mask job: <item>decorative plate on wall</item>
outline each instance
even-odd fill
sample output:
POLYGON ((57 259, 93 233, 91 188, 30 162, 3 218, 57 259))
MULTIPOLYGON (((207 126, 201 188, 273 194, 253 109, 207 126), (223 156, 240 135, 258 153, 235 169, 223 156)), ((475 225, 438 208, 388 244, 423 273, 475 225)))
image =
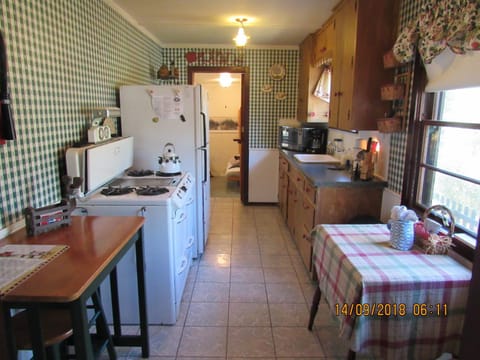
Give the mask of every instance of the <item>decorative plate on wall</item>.
POLYGON ((286 73, 284 65, 280 64, 273 64, 269 69, 269 76, 274 80, 280 80, 284 79, 286 73))
POLYGON ((261 91, 265 93, 268 93, 272 91, 273 89, 272 85, 268 84, 264 84, 262 87, 261 91))

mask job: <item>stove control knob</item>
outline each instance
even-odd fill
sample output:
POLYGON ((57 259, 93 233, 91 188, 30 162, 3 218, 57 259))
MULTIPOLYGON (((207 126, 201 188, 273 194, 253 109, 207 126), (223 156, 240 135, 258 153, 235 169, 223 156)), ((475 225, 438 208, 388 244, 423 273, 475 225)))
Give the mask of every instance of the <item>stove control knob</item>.
POLYGON ((181 186, 180 189, 185 192, 187 191, 187 190, 186 186, 181 186))

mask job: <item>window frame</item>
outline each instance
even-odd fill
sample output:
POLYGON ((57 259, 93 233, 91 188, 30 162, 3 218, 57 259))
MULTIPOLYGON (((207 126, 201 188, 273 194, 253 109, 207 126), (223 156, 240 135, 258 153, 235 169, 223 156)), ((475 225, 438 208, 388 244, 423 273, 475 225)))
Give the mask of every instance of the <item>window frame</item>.
MULTIPOLYGON (((416 199, 420 185, 419 176, 422 166, 423 161, 422 157, 424 134, 425 127, 429 125, 439 125, 437 121, 431 120, 434 116, 436 103, 435 100, 435 94, 425 92, 425 87, 427 82, 427 78, 425 70, 419 56, 416 57, 414 68, 410 109, 409 116, 409 120, 407 135, 404 175, 401 199, 401 203, 417 212, 417 214, 423 214, 425 208, 417 203, 416 199)), ((470 246, 454 237, 453 242, 455 246, 453 249, 462 256, 472 261, 474 257, 474 249, 470 246)), ((472 124, 467 127, 480 129, 480 124, 472 124)), ((474 238, 478 243, 480 225, 474 238)), ((463 233, 462 229, 456 228, 454 232, 463 233)), ((440 124, 442 126, 448 126, 448 122, 440 124)), ((459 123, 454 125, 459 127, 459 123)), ((434 219, 440 222, 440 219, 434 219)))

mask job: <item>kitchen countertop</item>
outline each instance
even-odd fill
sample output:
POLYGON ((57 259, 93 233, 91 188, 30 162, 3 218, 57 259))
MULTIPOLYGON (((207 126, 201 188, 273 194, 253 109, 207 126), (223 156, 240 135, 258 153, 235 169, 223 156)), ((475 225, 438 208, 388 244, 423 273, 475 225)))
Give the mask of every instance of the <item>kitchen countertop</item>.
POLYGON ((344 170, 334 170, 328 169, 336 166, 333 164, 303 163, 296 160, 293 156, 299 152, 280 149, 280 152, 284 154, 290 163, 298 170, 316 187, 387 187, 387 182, 381 179, 375 177, 371 180, 366 181, 362 180, 353 180, 350 171, 344 170))

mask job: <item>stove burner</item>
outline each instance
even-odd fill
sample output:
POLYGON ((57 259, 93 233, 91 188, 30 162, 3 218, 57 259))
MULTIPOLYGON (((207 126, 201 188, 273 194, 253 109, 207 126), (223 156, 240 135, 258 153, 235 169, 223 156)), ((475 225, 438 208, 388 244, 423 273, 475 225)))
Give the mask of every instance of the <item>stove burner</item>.
POLYGON ((157 171, 155 175, 161 177, 169 177, 181 175, 181 172, 170 173, 166 173, 158 171, 157 171))
POLYGON ((147 176, 154 175, 154 172, 151 170, 145 170, 141 169, 143 170, 131 170, 127 172, 128 177, 129 176, 136 177, 142 177, 147 176))
POLYGON ((164 187, 154 186, 143 186, 136 189, 136 193, 139 195, 143 195, 148 196, 158 195, 166 193, 170 190, 164 187))
POLYGON ((105 188, 101 190, 101 194, 105 195, 106 196, 113 196, 124 195, 134 191, 134 188, 128 187, 116 187, 110 186, 107 188, 105 188))

